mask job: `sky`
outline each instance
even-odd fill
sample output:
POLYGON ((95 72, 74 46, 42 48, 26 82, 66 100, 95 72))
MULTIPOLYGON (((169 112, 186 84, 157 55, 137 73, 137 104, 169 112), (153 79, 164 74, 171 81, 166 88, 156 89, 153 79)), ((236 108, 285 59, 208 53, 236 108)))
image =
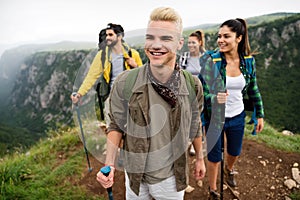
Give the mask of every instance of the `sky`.
POLYGON ((207 0, 186 0, 182 1, 174 0, 106 0, 16 0, 0 0, 0 24, 1 28, 0 35, 0 45, 8 45, 20 43, 34 43, 57 42, 66 40, 73 41, 98 41, 98 32, 110 22, 122 25, 125 31, 125 39, 126 37, 126 32, 146 28, 150 12, 155 8, 161 6, 169 6, 174 8, 181 16, 183 20, 183 26, 186 27, 209 23, 221 23, 227 19, 236 18, 245 18, 278 12, 300 12, 300 0, 253 0, 249 1, 231 0, 215 0, 211 1, 207 0))

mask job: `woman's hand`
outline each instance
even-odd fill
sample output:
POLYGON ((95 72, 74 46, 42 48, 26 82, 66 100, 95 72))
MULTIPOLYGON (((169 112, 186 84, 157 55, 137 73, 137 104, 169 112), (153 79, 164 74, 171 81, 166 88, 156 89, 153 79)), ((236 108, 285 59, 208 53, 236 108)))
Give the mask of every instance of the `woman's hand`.
POLYGON ((258 118, 257 121, 258 119, 258 123, 256 127, 256 132, 258 133, 262 131, 264 127, 264 122, 263 118, 258 118))
POLYGON ((229 94, 227 91, 225 92, 218 92, 217 96, 217 100, 219 104, 223 104, 226 103, 227 99, 227 97, 229 94))

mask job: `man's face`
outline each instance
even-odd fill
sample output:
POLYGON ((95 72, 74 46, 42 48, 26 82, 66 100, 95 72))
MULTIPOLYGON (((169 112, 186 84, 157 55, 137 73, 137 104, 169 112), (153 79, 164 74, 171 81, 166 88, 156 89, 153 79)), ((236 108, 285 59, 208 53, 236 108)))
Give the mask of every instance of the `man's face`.
POLYGON ((151 21, 148 25, 146 32, 146 37, 144 49, 146 54, 150 61, 150 65, 159 67, 163 67, 165 65, 172 67, 174 67, 176 60, 176 52, 181 48, 183 44, 183 40, 180 39, 180 35, 175 23, 164 21, 151 21))
POLYGON ((111 29, 107 29, 106 32, 106 40, 107 46, 111 47, 115 46, 118 42, 118 37, 116 33, 115 35, 115 32, 111 29))

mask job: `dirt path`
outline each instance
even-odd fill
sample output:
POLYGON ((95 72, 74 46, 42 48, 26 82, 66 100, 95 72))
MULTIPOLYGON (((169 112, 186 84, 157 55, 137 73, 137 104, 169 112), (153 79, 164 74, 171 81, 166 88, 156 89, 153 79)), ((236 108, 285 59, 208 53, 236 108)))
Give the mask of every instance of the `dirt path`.
MULTIPOLYGON (((291 169, 293 164, 300 161, 300 154, 281 152, 250 140, 244 140, 244 144, 242 153, 237 163, 236 168, 239 173, 237 177, 238 188, 235 189, 239 194, 240 199, 254 200, 277 199, 282 199, 292 192, 283 183, 286 178, 292 178, 291 169)), ((101 187, 96 181, 95 178, 97 172, 103 165, 92 157, 91 160, 91 164, 94 169, 92 173, 84 172, 83 178, 79 181, 79 185, 83 185, 93 194, 106 197, 106 190, 101 187)), ((185 195, 185 200, 208 199, 208 187, 207 176, 203 181, 203 185, 200 189, 191 174, 190 179, 190 185, 196 189, 194 191, 185 195)), ((124 173, 118 170, 115 177, 115 183, 113 190, 115 200, 121 200, 125 199, 124 182, 124 173)), ((229 189, 225 189, 224 192, 224 199, 236 199, 229 189)), ((190 156, 190 164, 194 158, 190 156)))

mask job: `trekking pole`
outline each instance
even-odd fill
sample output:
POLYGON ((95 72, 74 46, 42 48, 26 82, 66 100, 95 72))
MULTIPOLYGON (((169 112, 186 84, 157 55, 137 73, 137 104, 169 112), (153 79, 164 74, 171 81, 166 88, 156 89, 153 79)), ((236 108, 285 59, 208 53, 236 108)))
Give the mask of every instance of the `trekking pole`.
MULTIPOLYGON (((223 104, 221 104, 221 113, 220 111, 221 117, 221 122, 222 126, 221 133, 221 179, 220 184, 221 182, 220 189, 220 199, 223 200, 223 192, 224 176, 224 130, 223 130, 225 122, 225 103, 223 104)), ((226 90, 225 91, 226 93, 226 90)))
MULTIPOLYGON (((108 176, 111 170, 110 166, 105 166, 101 168, 100 171, 102 173, 104 174, 102 175, 108 176)), ((113 198, 112 187, 108 187, 110 188, 107 188, 107 192, 108 194, 109 200, 113 200, 113 198)))
POLYGON ((222 161, 221 159, 221 179, 220 183, 221 181, 220 190, 220 199, 223 200, 223 192, 224 176, 224 132, 222 129, 221 136, 221 155, 222 153, 221 157, 222 161))
MULTIPOLYGON (((85 153, 86 155, 86 157, 88 165, 88 171, 91 172, 92 170, 91 165, 90 167, 90 162, 87 149, 86 146, 84 134, 81 120, 80 115, 80 111, 78 102, 76 103, 74 103, 75 108, 77 113, 77 118, 79 123, 82 139, 83 144, 85 153)), ((78 93, 72 93, 72 96, 74 96, 78 93)))

